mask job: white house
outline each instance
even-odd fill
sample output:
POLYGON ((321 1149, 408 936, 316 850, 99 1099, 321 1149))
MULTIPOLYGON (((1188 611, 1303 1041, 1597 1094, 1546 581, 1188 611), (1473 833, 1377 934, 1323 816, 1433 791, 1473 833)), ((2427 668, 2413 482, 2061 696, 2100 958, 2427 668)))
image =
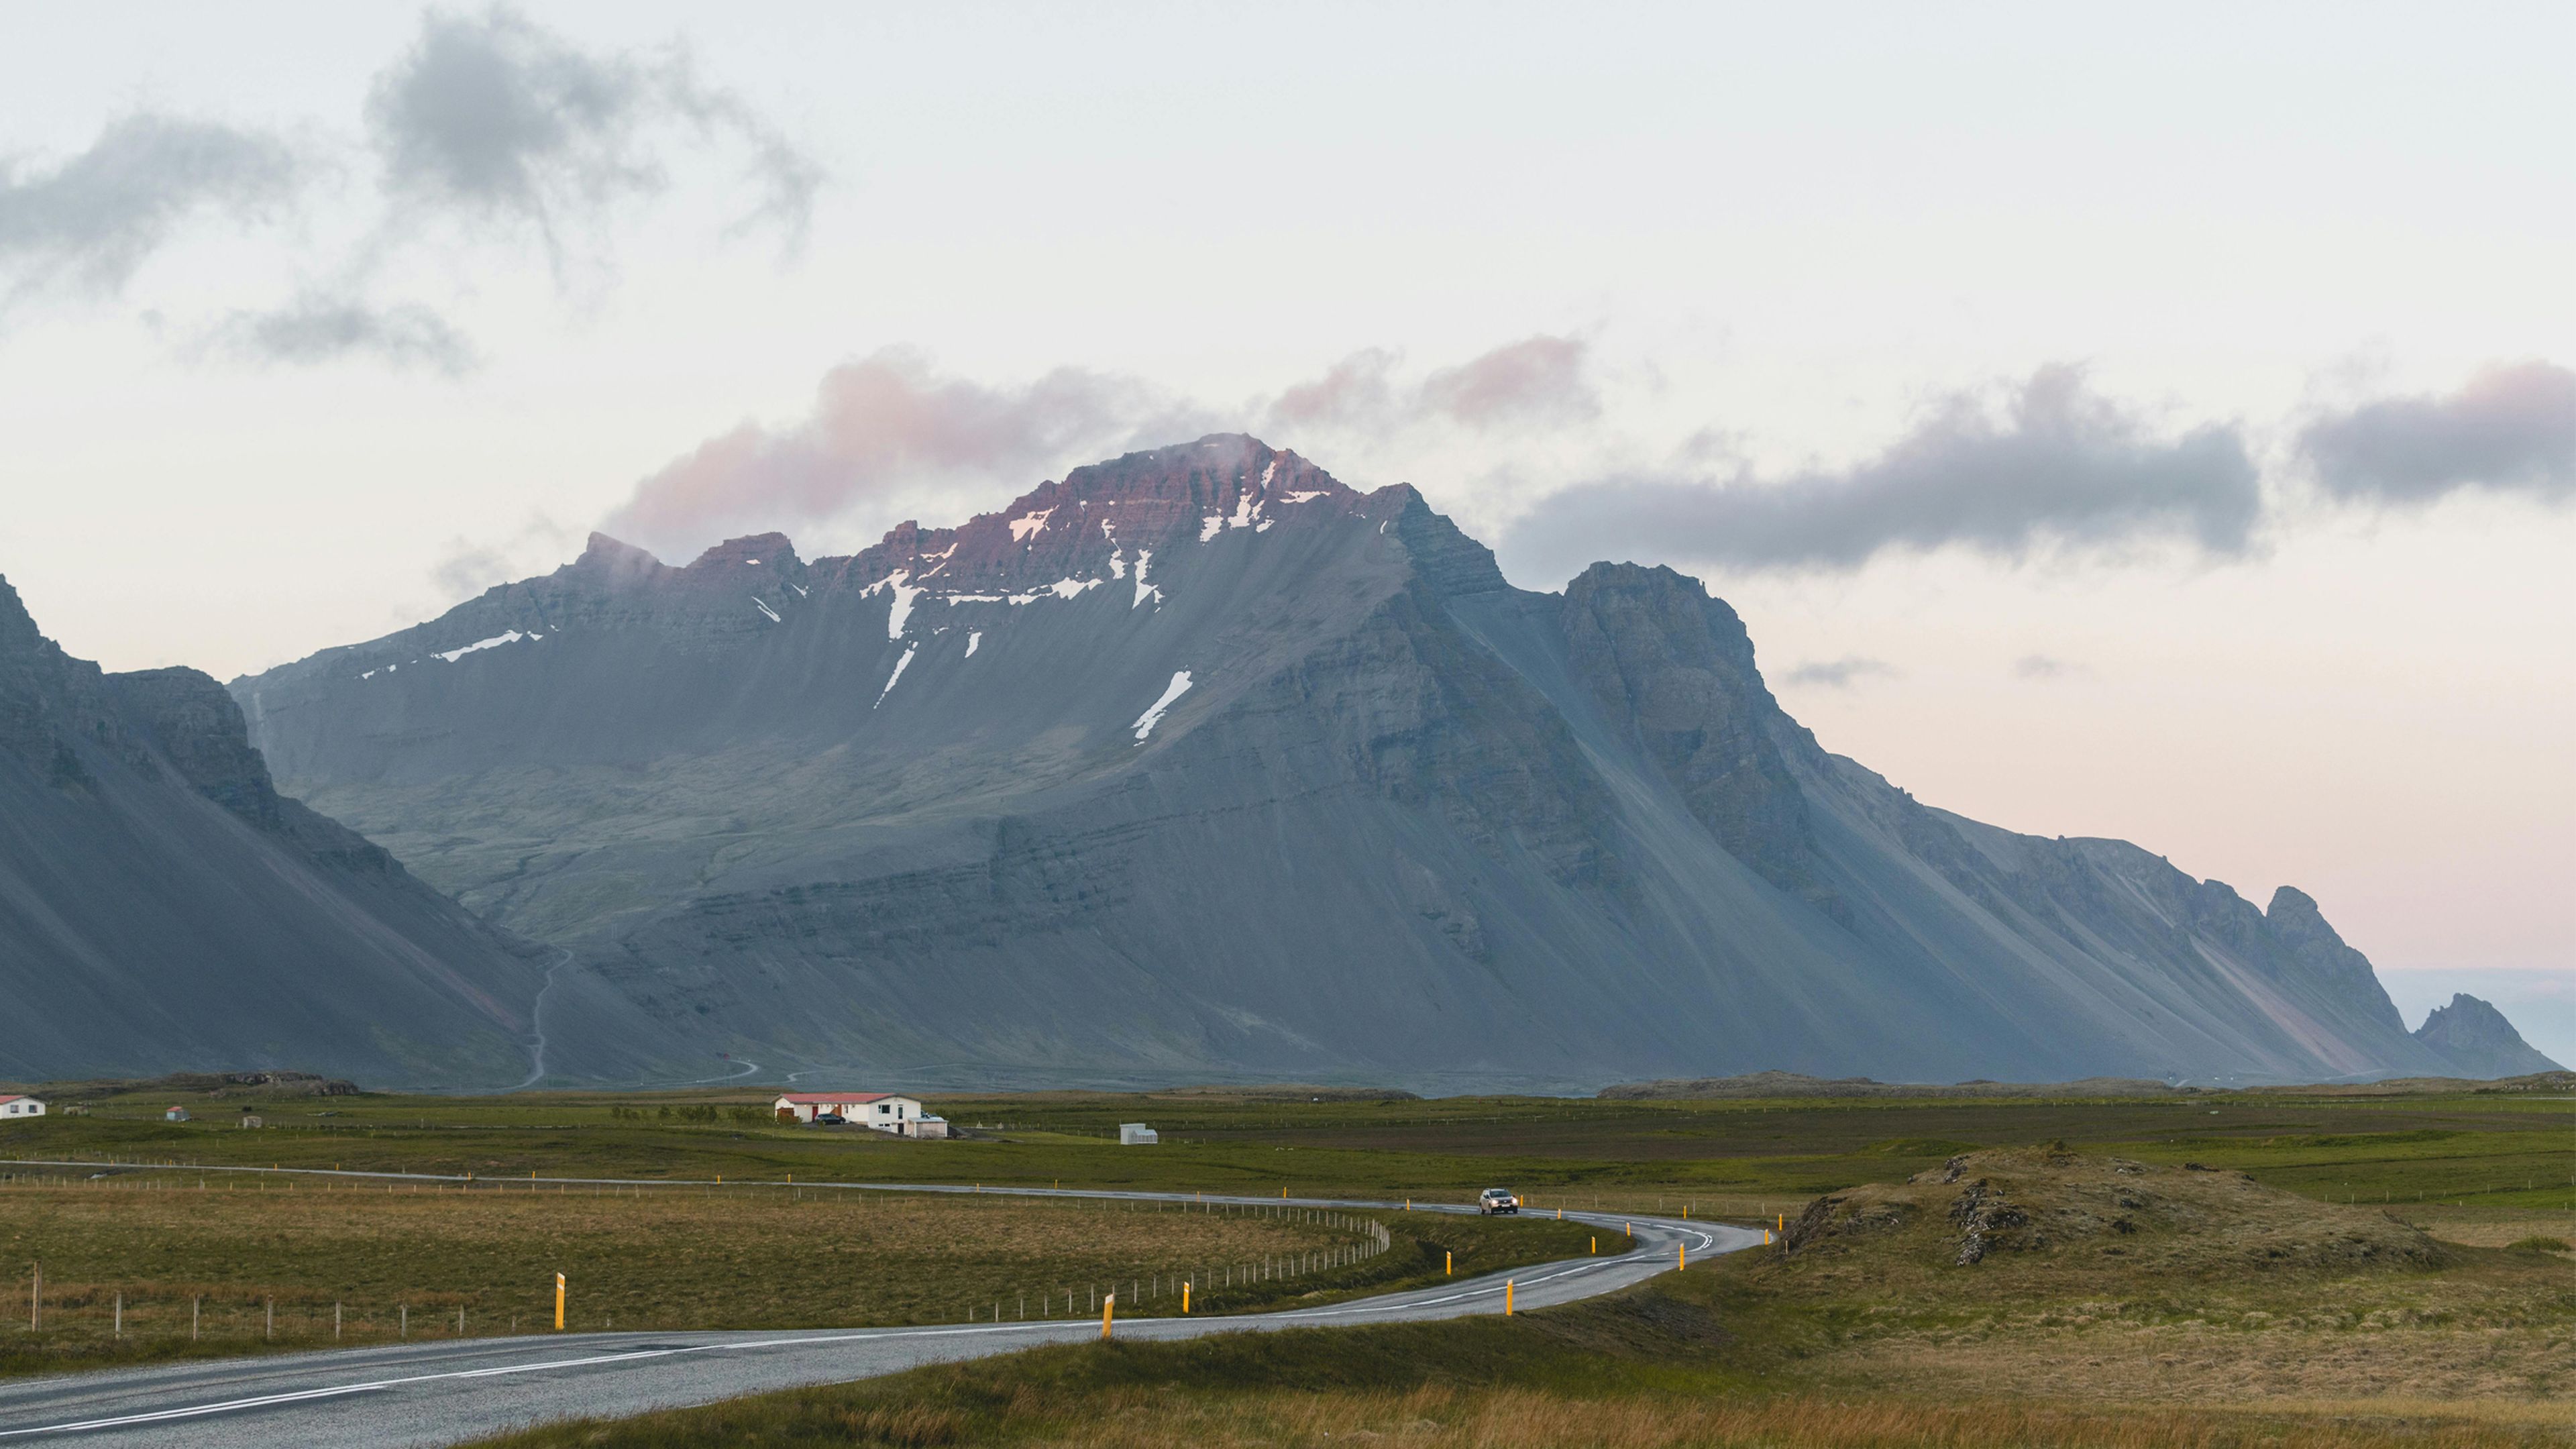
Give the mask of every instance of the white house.
POLYGON ((46 1104, 41 1100, 22 1095, 0 1095, 0 1118, 40 1117, 46 1114, 46 1104))
POLYGON ((1145 1123, 1125 1123, 1119 1125, 1119 1141, 1121 1145, 1156 1145, 1159 1141, 1159 1133, 1145 1123))
POLYGON ((848 1123, 900 1136, 946 1135, 944 1121, 926 1114, 920 1100, 893 1093, 836 1093, 783 1093, 772 1104, 776 1115, 811 1124, 820 1115, 838 1115, 848 1123), (921 1128, 924 1121, 939 1123, 939 1130, 925 1133, 921 1128))

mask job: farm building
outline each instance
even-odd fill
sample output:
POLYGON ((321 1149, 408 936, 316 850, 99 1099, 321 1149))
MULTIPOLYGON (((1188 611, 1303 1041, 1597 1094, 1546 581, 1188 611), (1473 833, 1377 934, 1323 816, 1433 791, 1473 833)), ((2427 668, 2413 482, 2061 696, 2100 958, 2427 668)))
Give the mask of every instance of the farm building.
POLYGON ((46 1115, 46 1104, 39 1099, 22 1095, 0 1095, 0 1117, 30 1117, 46 1115))
POLYGON ((918 1099, 887 1093, 844 1093, 782 1093, 772 1104, 779 1119, 811 1123, 824 1116, 837 1116, 847 1123, 900 1136, 947 1136, 945 1120, 927 1116, 918 1099), (939 1124, 935 1133, 922 1130, 925 1121, 939 1124))
POLYGON ((1119 1125, 1119 1141, 1121 1145, 1158 1145, 1159 1136, 1156 1130, 1143 1123, 1125 1123, 1119 1125))
POLYGON ((164 1114, 165 1120, 171 1122, 186 1122, 190 1120, 191 1115, 186 1107, 175 1105, 168 1108, 164 1114))

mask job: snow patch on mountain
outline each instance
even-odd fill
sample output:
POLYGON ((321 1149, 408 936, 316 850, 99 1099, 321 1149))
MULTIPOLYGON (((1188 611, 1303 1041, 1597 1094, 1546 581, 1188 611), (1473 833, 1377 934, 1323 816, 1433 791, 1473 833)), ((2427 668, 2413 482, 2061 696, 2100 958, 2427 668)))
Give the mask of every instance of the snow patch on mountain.
POLYGON ((1175 672, 1162 695, 1133 723, 1134 740, 1140 745, 1146 741, 1169 707, 1192 687, 1192 674, 1188 669, 1175 672))
POLYGON ((880 707, 914 658, 918 650, 918 645, 908 645, 904 652, 895 665, 872 708, 880 707))
POLYGON ((436 656, 452 664, 465 655, 517 642, 530 637, 517 630, 509 630, 500 635, 485 638, 449 651, 438 652, 436 656))

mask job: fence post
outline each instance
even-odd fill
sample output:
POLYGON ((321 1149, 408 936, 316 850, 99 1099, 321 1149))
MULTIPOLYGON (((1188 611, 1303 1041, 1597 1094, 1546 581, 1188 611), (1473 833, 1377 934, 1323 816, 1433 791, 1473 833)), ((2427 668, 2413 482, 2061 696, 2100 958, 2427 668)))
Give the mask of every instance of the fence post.
POLYGON ((122 1295, 120 1289, 115 1295, 114 1317, 112 1334, 114 1338, 122 1339, 122 1295))
POLYGON ((273 1296, 265 1299, 265 1316, 264 1337, 273 1340, 274 1320, 274 1301, 273 1296))
POLYGON ((200 1333, 200 1326, 202 1295, 192 1296, 191 1329, 191 1342, 199 1341, 200 1333))

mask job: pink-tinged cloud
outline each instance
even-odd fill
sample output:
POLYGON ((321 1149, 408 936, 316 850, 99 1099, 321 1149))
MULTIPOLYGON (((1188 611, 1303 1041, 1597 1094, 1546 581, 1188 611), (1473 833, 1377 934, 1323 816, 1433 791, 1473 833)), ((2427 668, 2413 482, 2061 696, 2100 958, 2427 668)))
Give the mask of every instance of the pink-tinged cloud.
POLYGON ((1581 339, 1541 335, 1501 347, 1461 365, 1431 373, 1420 392, 1423 409, 1475 428, 1574 421, 1598 415, 1600 402, 1585 374, 1588 346, 1581 339))
POLYGON ((1563 424, 1597 417, 1601 403, 1588 375, 1588 344, 1579 338, 1538 335, 1499 347, 1458 365, 1430 372, 1417 385, 1400 386, 1396 380, 1397 355, 1384 349, 1362 349, 1342 359, 1317 378, 1285 388, 1267 407, 1268 424, 1293 436, 1310 429, 1329 429, 1375 438, 1390 437, 1433 422, 1479 430, 1563 424))
POLYGON ((601 523, 604 532, 677 555, 723 536, 823 522, 902 491, 946 483, 1023 486, 1062 464, 1083 460, 1116 443, 1156 414, 1161 399, 1142 382, 1063 367, 1022 386, 992 386, 939 374, 915 351, 890 349, 831 370, 820 384, 811 416, 783 428, 747 422, 705 443, 638 483, 632 496, 601 523))

